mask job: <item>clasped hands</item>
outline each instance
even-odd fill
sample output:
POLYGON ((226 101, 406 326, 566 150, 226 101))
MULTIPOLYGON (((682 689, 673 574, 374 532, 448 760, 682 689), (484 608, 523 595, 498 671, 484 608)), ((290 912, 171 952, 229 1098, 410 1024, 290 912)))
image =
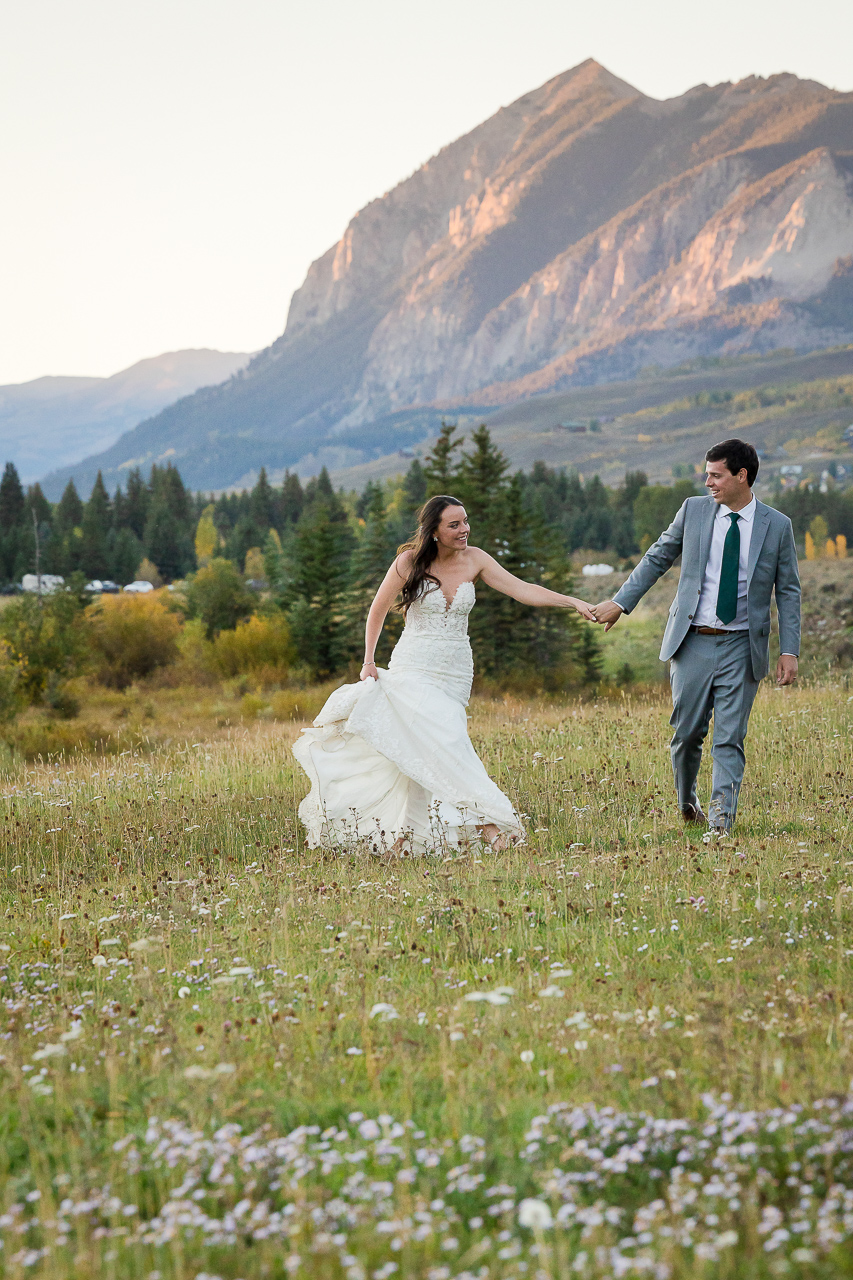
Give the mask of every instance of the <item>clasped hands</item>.
POLYGON ((609 631, 618 621, 623 612, 622 608, 612 600, 606 600, 596 605, 591 607, 590 611, 595 621, 600 624, 604 625, 605 632, 609 631))

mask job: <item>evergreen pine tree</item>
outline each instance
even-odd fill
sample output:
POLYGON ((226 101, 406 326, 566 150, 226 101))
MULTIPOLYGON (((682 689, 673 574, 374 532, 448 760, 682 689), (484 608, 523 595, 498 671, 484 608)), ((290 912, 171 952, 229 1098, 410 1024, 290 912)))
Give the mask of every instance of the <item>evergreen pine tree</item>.
POLYGON ((311 478, 305 487, 304 494, 304 501, 306 505, 312 503, 319 497, 333 502, 337 498, 328 473, 327 467, 323 466, 319 474, 311 478))
POLYGON ((194 563, 193 536, 195 531, 193 519, 193 505, 177 468, 170 465, 160 469, 156 465, 151 468, 150 497, 147 504, 147 515, 142 542, 145 555, 157 568, 164 581, 170 582, 183 577, 192 570, 194 563))
POLYGON ((112 523, 111 504, 101 473, 99 470, 88 501, 85 505, 80 527, 82 536, 79 549, 80 563, 83 572, 91 579, 101 579, 108 578, 111 572, 109 536, 112 523))
POLYGON ((144 551, 141 543, 130 527, 125 526, 114 533, 111 550, 111 578, 122 587, 135 580, 137 570, 144 557, 144 551))
POLYGON ((213 520, 224 543, 230 533, 236 518, 232 510, 232 499, 234 495, 220 494, 214 504, 213 520))
POLYGON ((325 678, 342 669, 353 646, 353 639, 348 629, 345 609, 353 538, 344 506, 334 491, 325 468, 309 485, 310 495, 288 547, 288 563, 280 601, 287 610, 293 640, 300 658, 316 678, 325 678))
POLYGON ((586 507, 583 483, 576 471, 571 471, 567 478, 565 497, 563 504, 564 511, 562 522, 565 543, 570 551, 575 550, 585 545, 586 525, 586 507))
POLYGON ((133 468, 128 475, 126 485, 126 490, 122 504, 122 527, 128 527, 141 543, 144 535, 151 495, 150 491, 143 478, 141 472, 138 468, 133 468))
POLYGON ((0 535, 5 535, 19 528, 24 519, 25 497, 16 467, 12 462, 7 462, 0 483, 0 535))
POLYGON ((401 506, 401 515, 405 530, 403 537, 407 538, 413 533, 416 526, 416 513, 427 499, 427 481, 424 468, 419 460, 415 459, 411 464, 403 480, 403 500, 401 506))
POLYGON ((161 495, 152 500, 146 524, 143 545, 144 554, 156 567, 164 581, 170 582, 183 577, 192 567, 193 555, 186 532, 182 530, 165 497, 161 495))
POLYGON ((596 686, 601 680, 603 661, 600 643, 593 625, 586 625, 580 627, 579 641, 577 654, 581 669, 583 681, 586 685, 596 686))
POLYGON ((253 545, 262 546, 270 528, 275 526, 275 496, 273 488, 268 481, 266 470, 263 466, 259 474, 258 480, 251 492, 249 500, 249 515, 259 533, 259 538, 253 545))
POLYGON ((449 494, 454 496, 453 486, 457 474, 455 456, 456 451, 461 448, 463 437, 457 435, 456 424, 448 424, 442 420, 441 431, 432 448, 424 459, 423 472, 426 483, 426 498, 439 494, 449 494))
POLYGON ((35 483, 28 487, 19 538, 18 558, 15 575, 16 579, 27 572, 52 573, 53 529, 53 511, 51 505, 45 497, 39 484, 35 483))
POLYGON ((161 500, 180 526, 188 527, 192 520, 192 504, 178 469, 170 464, 166 468, 160 469, 154 466, 151 473, 152 501, 161 500))
MULTIPOLYGON (((522 628, 526 641, 527 664, 531 675, 537 675, 544 689, 554 690, 569 684, 581 682, 589 683, 600 648, 594 627, 582 621, 574 611, 548 607, 527 610, 526 625, 522 628)), ((565 546, 557 531, 546 520, 540 503, 528 515, 528 537, 531 559, 531 579, 548 588, 566 595, 574 592, 570 565, 565 546)))
POLYGON ((613 520, 609 494, 598 475, 594 475, 585 485, 584 498, 586 514, 585 540, 581 545, 597 550, 604 550, 612 545, 613 531, 613 520))
MULTIPOLYGON (((369 487, 370 503, 364 514, 365 523, 361 538, 352 555, 350 570, 350 597, 347 610, 347 623, 354 652, 361 644, 368 613, 374 597, 394 558, 396 546, 396 540, 387 520, 382 487, 374 484, 369 487)), ((396 614, 388 614, 375 657, 381 666, 385 664, 392 648, 402 629, 402 618, 396 614)))
POLYGON ((364 489, 355 502, 355 514, 359 520, 366 521, 369 513, 375 509, 377 497, 381 505, 382 514, 384 518, 384 503, 382 486, 369 479, 364 489))
POLYGON ((82 522, 84 507, 74 484, 73 480, 69 480, 57 505, 55 515, 55 524, 58 531, 63 534, 71 533, 75 528, 79 528, 82 522))
MULTIPOLYGON (((513 514, 508 508, 509 486, 506 479, 508 460, 494 445, 487 427, 481 426, 471 437, 472 448, 463 453, 453 480, 452 493, 464 504, 471 526, 471 543, 508 564, 511 572, 518 572, 509 565, 517 562, 523 536, 522 521, 515 527, 513 514)), ((469 628, 477 669, 488 677, 507 670, 513 665, 513 628, 510 622, 516 615, 518 606, 506 597, 484 586, 478 590, 478 603, 469 620, 469 628)))
POLYGON ((506 489, 507 458, 493 443, 488 428, 482 424, 471 436, 472 448, 462 454, 454 480, 455 494, 465 506, 471 528, 471 543, 493 554, 495 541, 503 525, 502 504, 506 489))
POLYGON ((73 481, 69 480, 54 511, 53 530, 46 552, 45 571, 59 574, 67 577, 80 569, 81 526, 84 508, 73 481))
POLYGON ((296 524, 302 512, 304 504, 304 494, 299 478, 295 473, 286 472, 280 495, 277 500, 277 518, 274 524, 279 533, 283 533, 286 529, 296 524))
MULTIPOLYGON (((477 584, 477 605, 469 617, 469 627, 476 670, 488 679, 505 680, 527 664, 526 649, 528 638, 522 625, 529 610, 510 597, 492 590, 484 584, 477 584)), ((500 496, 501 535, 493 544, 491 552, 502 566, 515 576, 526 579, 530 573, 529 556, 526 552, 527 534, 527 519, 522 500, 522 479, 516 474, 500 496)))
POLYGON ((227 537, 224 550, 225 557, 230 560, 242 571, 246 558, 247 553, 254 548, 264 547, 269 530, 261 530, 249 514, 244 514, 239 517, 235 525, 227 537))
POLYGON ((639 550, 634 521, 634 504, 639 493, 648 483, 648 476, 642 471, 626 472, 623 484, 612 495, 613 516, 612 531, 613 546, 620 556, 625 557, 632 555, 639 550))
POLYGON ((0 485, 0 581, 11 581, 18 578, 22 549, 25 498, 17 471, 13 463, 7 461, 0 485))
POLYGON ((39 483, 37 482, 27 488, 26 505, 30 512, 34 512, 39 526, 45 525, 50 529, 53 524, 53 508, 44 495, 39 483))

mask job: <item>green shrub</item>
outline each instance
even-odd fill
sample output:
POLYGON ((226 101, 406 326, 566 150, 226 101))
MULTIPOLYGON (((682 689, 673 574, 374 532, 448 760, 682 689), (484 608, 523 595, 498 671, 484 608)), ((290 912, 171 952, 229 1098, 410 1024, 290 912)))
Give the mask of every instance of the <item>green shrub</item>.
POLYGON ((120 749, 119 740, 108 730, 95 725, 74 722, 38 719, 10 726, 5 735, 10 752, 27 760, 52 757, 64 757, 84 752, 107 754, 115 753, 120 749))
POLYGON ((80 712, 80 702, 69 681, 64 680, 54 672, 50 672, 43 696, 43 701, 50 714, 60 719, 74 719, 80 712))
POLYGON ((186 670, 187 677, 192 681, 209 680, 214 669, 212 655, 212 642, 207 639, 206 631, 203 621, 199 618, 191 618, 182 627, 178 642, 181 664, 186 670))
POLYGON ((98 666, 98 676, 105 685, 120 689, 160 667, 167 666, 177 659, 180 621, 155 595, 118 595, 104 596, 87 610, 87 619, 92 647, 98 666))
POLYGON ((7 642, 0 640, 0 723, 7 723, 15 717, 24 704, 24 664, 16 658, 7 642))
POLYGON ((255 608, 256 599, 248 589, 234 564, 223 558, 214 558, 189 580, 186 593, 191 616, 202 620, 208 640, 214 638, 220 631, 234 629, 238 622, 250 616, 255 608))
POLYGON ((251 674, 262 678, 265 684, 285 680, 293 658, 293 651, 288 624, 283 616, 265 616, 253 615, 248 620, 238 623, 234 630, 222 630, 212 643, 211 662, 218 673, 229 679, 242 674, 251 674))
POLYGON ((56 591, 51 596, 23 595, 11 601, 0 613, 0 638, 8 645, 12 658, 20 667, 19 684, 24 702, 41 702, 50 679, 63 680, 81 673, 90 658, 81 601, 73 591, 56 591))
POLYGON ((254 719, 264 711, 268 704, 263 698, 255 694, 250 693, 246 693, 241 700, 241 704, 240 708, 242 716, 247 719, 254 719))

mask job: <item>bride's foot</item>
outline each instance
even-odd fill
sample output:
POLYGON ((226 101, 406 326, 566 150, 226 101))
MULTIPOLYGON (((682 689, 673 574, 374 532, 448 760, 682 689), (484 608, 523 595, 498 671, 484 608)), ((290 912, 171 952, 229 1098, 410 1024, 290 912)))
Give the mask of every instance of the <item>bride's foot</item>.
POLYGON ((509 834, 500 830, 497 825, 489 823, 478 829, 480 834, 483 839, 490 847, 494 852, 503 852, 512 847, 514 842, 509 834))

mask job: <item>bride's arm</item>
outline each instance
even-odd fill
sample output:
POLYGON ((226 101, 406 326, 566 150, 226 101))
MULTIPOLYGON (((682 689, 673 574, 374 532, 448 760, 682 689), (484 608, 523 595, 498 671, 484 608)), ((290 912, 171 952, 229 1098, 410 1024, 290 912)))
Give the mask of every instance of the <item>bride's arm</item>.
POLYGON ((596 621, 589 605, 585 602, 574 597, 562 594, 541 586, 523 581, 510 573, 491 556, 477 548, 479 576, 487 585, 500 592, 507 595, 523 604, 533 606, 552 606, 574 609, 589 621, 596 621))
POLYGON ((398 556, 390 567, 372 602, 367 619, 365 631, 365 656, 359 679, 377 678, 377 671, 374 660, 375 651, 385 619, 406 579, 411 558, 411 551, 405 551, 398 556))

